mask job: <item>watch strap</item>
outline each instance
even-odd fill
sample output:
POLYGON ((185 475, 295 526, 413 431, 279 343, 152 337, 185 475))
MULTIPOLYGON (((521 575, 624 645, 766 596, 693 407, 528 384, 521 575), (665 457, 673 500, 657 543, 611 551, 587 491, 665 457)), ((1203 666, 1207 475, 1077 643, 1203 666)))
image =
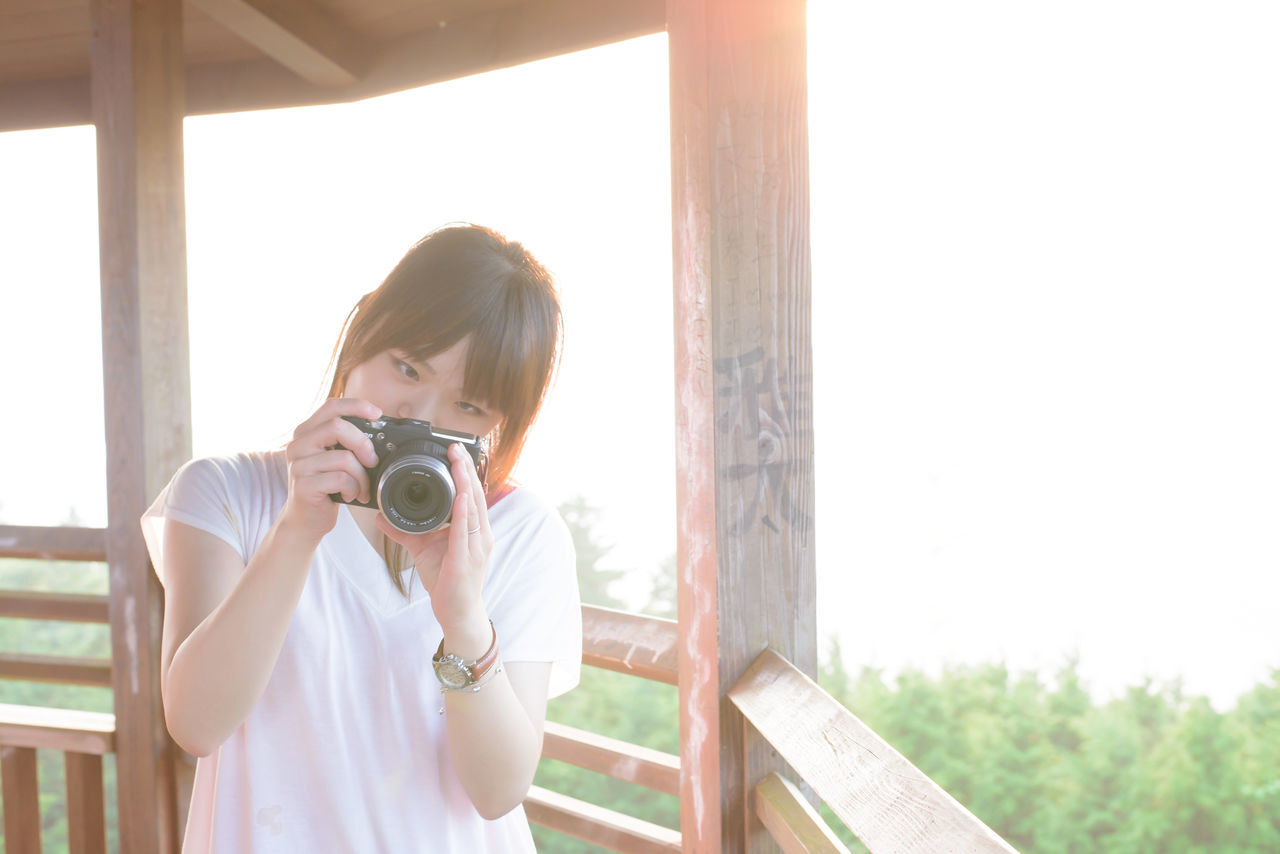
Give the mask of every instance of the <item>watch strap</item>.
MULTIPOLYGON (((492 641, 487 651, 478 658, 470 662, 455 658, 466 668, 470 675, 467 685, 474 685, 482 680, 498 659, 499 649, 496 629, 490 619, 490 624, 492 632, 492 641)), ((438 669, 439 664, 447 657, 444 652, 444 640, 443 637, 432 659, 433 665, 438 669)))

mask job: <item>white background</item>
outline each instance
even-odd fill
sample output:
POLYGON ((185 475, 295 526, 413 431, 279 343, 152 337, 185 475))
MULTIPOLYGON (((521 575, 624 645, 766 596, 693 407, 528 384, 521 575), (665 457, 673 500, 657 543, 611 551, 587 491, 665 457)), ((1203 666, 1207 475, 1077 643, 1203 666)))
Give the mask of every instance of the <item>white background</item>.
MULTIPOLYGON (((839 637, 847 663, 896 667, 998 660, 1051 672, 1072 654, 1100 696, 1146 678, 1176 679, 1224 708, 1278 664, 1280 421, 1280 182, 1279 15, 1273 3, 810 2, 810 105, 819 635, 839 637)), ((652 568, 675 548, 666 38, 656 36, 354 105, 196 118, 186 121, 194 442, 197 455, 276 443, 312 409, 342 317, 420 234, 451 219, 484 222, 524 242, 559 277, 569 338, 561 376, 519 474, 555 501, 580 493, 603 508, 611 564, 636 570, 618 591, 642 603, 652 568)), ((0 438, 0 520, 25 524, 105 523, 93 135, 88 127, 0 135, 0 369, 4 384, 0 438)))

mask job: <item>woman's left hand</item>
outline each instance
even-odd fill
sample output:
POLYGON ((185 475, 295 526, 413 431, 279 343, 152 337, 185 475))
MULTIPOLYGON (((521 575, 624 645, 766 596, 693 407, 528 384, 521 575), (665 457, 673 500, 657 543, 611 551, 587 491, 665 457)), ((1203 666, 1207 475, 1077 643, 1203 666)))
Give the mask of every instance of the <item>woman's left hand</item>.
POLYGON ((478 657, 487 649, 491 639, 491 631, 481 597, 481 589, 494 540, 488 517, 484 491, 474 464, 463 448, 456 443, 450 446, 448 453, 456 493, 450 523, 426 534, 411 534, 395 529, 380 512, 376 524, 387 537, 406 548, 412 556, 418 577, 431 598, 433 611, 445 634, 446 644, 450 650, 466 657, 469 651, 460 647, 480 646, 470 657, 478 657))

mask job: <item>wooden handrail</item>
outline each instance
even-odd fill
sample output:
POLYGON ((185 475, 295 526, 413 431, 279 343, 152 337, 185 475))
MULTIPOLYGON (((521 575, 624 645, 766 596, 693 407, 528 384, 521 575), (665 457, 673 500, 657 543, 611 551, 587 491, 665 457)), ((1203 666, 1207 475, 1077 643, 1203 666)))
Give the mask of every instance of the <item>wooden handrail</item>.
POLYGON ((104 529, 66 526, 20 526, 0 525, 0 557, 19 558, 32 558, 48 560, 106 561, 106 533, 104 529))
POLYGON ((848 848, 836 837, 817 812, 793 783, 774 772, 758 783, 753 792, 753 807, 756 814, 785 854, 850 854, 848 848))
POLYGON ((115 753, 116 718, 113 714, 9 704, 0 704, 0 745, 26 748, 43 749, 100 756, 115 753))
POLYGON ((544 728, 543 757, 561 761, 617 779, 641 785, 654 790, 679 796, 679 757, 547 720, 544 728))
POLYGON ((941 851, 964 854, 1016 854, 1015 850, 796 667, 773 651, 766 648, 727 694, 747 720, 872 852, 892 851, 901 854, 930 854, 941 851))
POLYGON ((583 605, 583 663, 673 685, 677 684, 678 631, 676 621, 589 605, 583 605))
POLYGON ((111 661, 107 659, 79 658, 3 652, 0 656, 0 678, 61 684, 111 687, 111 661))
POLYGON ((670 854, 681 851, 681 834, 677 831, 536 786, 532 786, 523 803, 529 820, 540 825, 622 854, 670 854))
POLYGON ((38 591, 0 591, 0 617, 76 622, 109 623, 109 597, 104 595, 58 593, 38 591))

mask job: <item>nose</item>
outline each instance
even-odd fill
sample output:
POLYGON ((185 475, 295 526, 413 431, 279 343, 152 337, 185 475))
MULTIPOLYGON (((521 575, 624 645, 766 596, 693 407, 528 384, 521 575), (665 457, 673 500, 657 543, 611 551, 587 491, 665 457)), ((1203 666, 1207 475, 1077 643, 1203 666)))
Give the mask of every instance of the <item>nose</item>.
POLYGON ((435 423, 438 419, 439 401, 434 397, 425 397, 417 399, 407 399, 401 402, 396 413, 398 417, 415 419, 435 423))

